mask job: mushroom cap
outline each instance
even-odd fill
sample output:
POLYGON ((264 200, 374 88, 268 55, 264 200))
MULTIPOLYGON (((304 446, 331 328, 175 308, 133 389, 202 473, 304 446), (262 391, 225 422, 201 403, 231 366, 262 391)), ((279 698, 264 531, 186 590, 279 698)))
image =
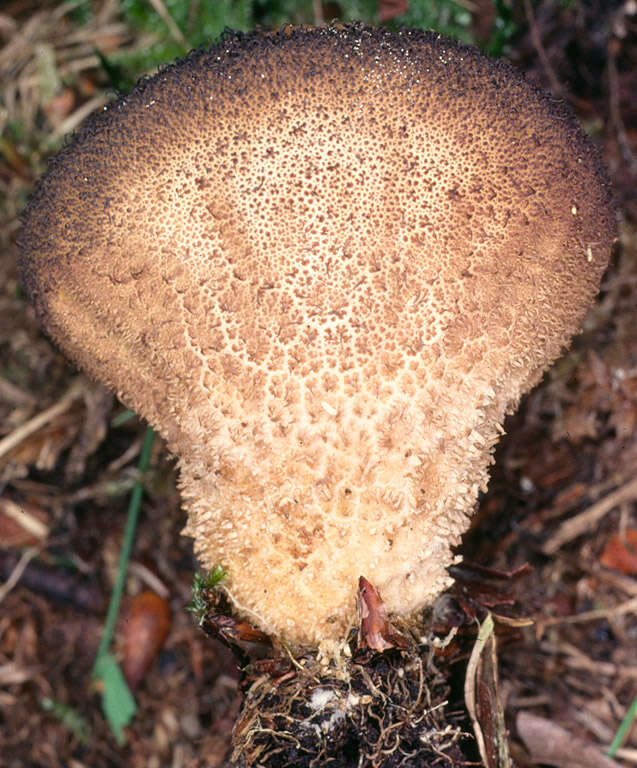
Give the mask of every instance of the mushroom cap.
POLYGON ((378 588, 389 611, 409 615, 434 599, 451 582, 446 570, 486 478, 503 419, 568 343, 598 289, 615 231, 611 194, 597 153, 565 108, 531 86, 513 67, 433 34, 407 30, 398 32, 355 25, 228 35, 210 49, 194 51, 93 115, 51 164, 27 208, 21 244, 24 283, 50 335, 80 367, 115 390, 121 399, 158 428, 179 460, 181 491, 201 563, 228 569, 227 588, 238 609, 265 629, 296 643, 327 643, 342 637, 355 619, 357 581, 361 572, 378 588))

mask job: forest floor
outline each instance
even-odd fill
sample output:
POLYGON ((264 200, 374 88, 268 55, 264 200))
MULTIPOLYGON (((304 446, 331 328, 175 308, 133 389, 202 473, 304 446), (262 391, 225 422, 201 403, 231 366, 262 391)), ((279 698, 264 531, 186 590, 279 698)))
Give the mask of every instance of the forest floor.
MULTIPOLYGON (((196 563, 189 540, 179 534, 183 524, 173 462, 158 438, 154 444, 115 648, 121 659, 143 592, 156 594, 150 617, 156 643, 148 669, 141 661, 135 692, 138 713, 126 730, 126 745, 118 745, 105 721, 91 675, 119 557, 130 491, 138 476, 136 469, 145 428, 105 391, 71 368, 42 332, 20 286, 16 267, 19 215, 52 147, 109 97, 97 49, 104 53, 146 45, 122 20, 115 2, 98 2, 91 21, 77 24, 62 5, 14 0, 0 12, 0 490, 0 767, 222 766, 240 701, 238 678, 229 650, 202 634, 186 610, 196 563)), ((637 693, 637 97, 637 4, 633 2, 556 2, 520 3, 506 55, 535 82, 570 103, 605 158, 618 202, 621 235, 597 302, 571 348, 506 423, 489 486, 461 550, 466 561, 506 572, 530 565, 515 581, 519 615, 533 620, 529 626, 506 632, 499 645, 500 690, 515 759, 522 768, 538 763, 539 739, 520 737, 520 712, 538 716, 540 742, 556 737, 559 747, 545 762, 565 768, 600 765, 593 756, 605 754, 637 693), (574 743, 591 747, 591 762, 573 762, 574 743)), ((633 722, 615 755, 615 765, 637 766, 637 722, 633 722)), ((488 34, 490 0, 473 3, 475 39, 488 34)))

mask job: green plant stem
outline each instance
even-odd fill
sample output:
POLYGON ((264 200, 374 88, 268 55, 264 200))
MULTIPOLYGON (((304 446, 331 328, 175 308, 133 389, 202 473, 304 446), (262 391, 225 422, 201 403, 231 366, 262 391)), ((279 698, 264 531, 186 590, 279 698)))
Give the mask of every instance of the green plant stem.
POLYGON ((607 753, 610 758, 613 758, 621 745, 630 727, 637 716, 637 698, 635 698, 622 721, 619 728, 607 753))
MULTIPOLYGON (((96 665, 98 659, 107 652, 110 646, 120 606, 137 523, 144 489, 144 477, 148 468, 154 437, 154 432, 152 428, 148 427, 145 434, 138 465, 139 477, 132 491, 130 499, 127 518, 120 554, 117 574, 111 596, 103 633, 96 657, 96 665)), ((93 672, 95 675, 95 664, 93 672)))

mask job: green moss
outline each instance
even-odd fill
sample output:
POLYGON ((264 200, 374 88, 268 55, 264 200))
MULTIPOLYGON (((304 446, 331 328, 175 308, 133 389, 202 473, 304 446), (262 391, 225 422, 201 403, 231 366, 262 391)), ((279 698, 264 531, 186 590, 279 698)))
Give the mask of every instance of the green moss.
POLYGON ((198 572, 194 575, 192 586, 193 599, 187 606, 187 610, 194 614, 198 624, 201 625, 207 612, 209 603, 208 594, 211 590, 215 590, 227 575, 227 573, 219 564, 205 575, 198 572))

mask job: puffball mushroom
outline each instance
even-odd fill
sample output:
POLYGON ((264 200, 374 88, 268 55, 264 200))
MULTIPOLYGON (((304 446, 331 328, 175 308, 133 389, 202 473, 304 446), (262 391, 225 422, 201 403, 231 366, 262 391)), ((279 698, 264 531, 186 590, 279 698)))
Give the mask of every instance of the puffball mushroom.
POLYGON ((187 527, 203 566, 227 569, 227 589, 238 611, 265 630, 296 644, 328 644, 342 638, 355 621, 357 581, 362 573, 379 589, 388 611, 408 617, 430 602, 451 582, 447 569, 487 476, 503 419, 569 342, 597 291, 615 231, 611 195, 597 153, 567 110, 528 83, 511 66, 431 33, 352 25, 227 35, 210 49, 194 51, 93 115, 52 162, 27 208, 21 240, 21 268, 27 290, 49 334, 78 366, 116 391, 121 400, 157 427, 178 459, 187 527))

